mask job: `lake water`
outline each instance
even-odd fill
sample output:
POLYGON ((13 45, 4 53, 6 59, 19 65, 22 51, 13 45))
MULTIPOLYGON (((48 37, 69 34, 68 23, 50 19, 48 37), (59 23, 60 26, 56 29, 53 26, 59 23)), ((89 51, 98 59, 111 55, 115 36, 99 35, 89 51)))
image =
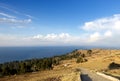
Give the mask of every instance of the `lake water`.
POLYGON ((81 49, 84 47, 69 46, 49 46, 47 47, 0 47, 0 63, 12 61, 21 60, 29 59, 36 58, 51 57, 52 56, 64 54, 68 53, 76 49, 81 49))

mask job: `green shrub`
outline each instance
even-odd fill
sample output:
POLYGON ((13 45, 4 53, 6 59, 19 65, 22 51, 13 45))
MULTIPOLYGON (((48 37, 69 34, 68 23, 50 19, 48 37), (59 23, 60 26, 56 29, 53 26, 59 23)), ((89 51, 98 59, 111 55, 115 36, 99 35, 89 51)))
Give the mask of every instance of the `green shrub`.
POLYGON ((84 61, 82 57, 81 57, 77 58, 76 64, 77 63, 82 63, 84 61))

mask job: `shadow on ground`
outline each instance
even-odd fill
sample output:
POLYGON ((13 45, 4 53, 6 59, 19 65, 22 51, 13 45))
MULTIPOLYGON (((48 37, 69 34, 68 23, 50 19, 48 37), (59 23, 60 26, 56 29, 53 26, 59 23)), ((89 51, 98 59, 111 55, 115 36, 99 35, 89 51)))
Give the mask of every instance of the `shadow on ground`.
POLYGON ((81 74, 80 77, 82 81, 92 81, 92 79, 86 74, 81 74))

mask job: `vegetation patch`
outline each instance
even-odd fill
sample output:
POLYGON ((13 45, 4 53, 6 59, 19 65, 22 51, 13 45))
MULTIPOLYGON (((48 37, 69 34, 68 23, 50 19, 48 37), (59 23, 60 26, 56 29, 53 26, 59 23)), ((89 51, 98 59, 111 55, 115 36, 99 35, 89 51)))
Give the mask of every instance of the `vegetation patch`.
MULTIPOLYGON (((80 57, 81 53, 79 53, 77 49, 75 50, 70 53, 64 54, 65 55, 56 56, 48 58, 34 59, 26 60, 22 61, 18 61, 8 62, 0 64, 0 77, 6 76, 10 75, 9 76, 11 75, 22 74, 30 72, 33 72, 47 70, 51 70, 55 67, 53 66, 59 65, 62 60, 68 60, 73 58, 77 58, 80 57)), ((82 56, 84 56, 83 54, 82 56)))
POLYGON ((113 62, 111 63, 110 63, 108 67, 110 70, 113 69, 120 69, 120 64, 118 64, 114 62, 113 62))

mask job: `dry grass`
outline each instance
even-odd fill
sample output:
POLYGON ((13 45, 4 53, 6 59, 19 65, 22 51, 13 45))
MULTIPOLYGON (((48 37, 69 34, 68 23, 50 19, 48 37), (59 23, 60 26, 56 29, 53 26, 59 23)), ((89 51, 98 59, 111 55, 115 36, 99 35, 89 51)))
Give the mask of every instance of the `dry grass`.
POLYGON ((69 60, 67 61, 63 61, 61 65, 57 66, 55 66, 53 70, 44 71, 32 73, 29 73, 21 75, 11 76, 9 78, 9 76, 2 78, 0 78, 0 81, 78 81, 79 75, 79 73, 77 72, 75 72, 75 68, 71 68, 74 66, 72 65, 74 61, 69 60), (67 63, 71 63, 71 65, 65 67, 65 66, 63 65, 67 63))
MULTIPOLYGON (((66 60, 62 61, 60 65, 54 67, 54 69, 49 71, 44 71, 33 73, 29 73, 21 75, 12 76, 8 77, 0 78, 0 81, 44 81, 49 80, 47 81, 51 80, 56 81, 56 80, 60 81, 58 80, 65 81, 80 81, 78 80, 79 78, 79 74, 80 76, 79 72, 75 72, 75 69, 81 67, 89 69, 93 71, 105 71, 110 74, 120 76, 120 69, 110 70, 108 68, 109 64, 113 62, 120 64, 120 50, 110 50, 96 49, 91 50, 93 51, 92 56, 88 57, 87 56, 88 62, 80 63, 76 63, 76 59, 66 60), (66 67, 64 66, 67 65, 66 67)), ((80 50, 78 51, 85 54, 88 52, 85 50, 80 50)))
POLYGON ((31 73, 20 75, 8 77, 2 78, 1 77, 0 81, 43 81, 48 78, 53 77, 57 77, 64 76, 62 75, 72 72, 68 69, 60 69, 62 70, 58 69, 60 70, 55 70, 45 71, 33 73, 31 73))
POLYGON ((61 81, 80 81, 80 76, 79 72, 72 72, 72 73, 65 75, 61 78, 61 81))
POLYGON ((88 57, 88 62, 82 63, 78 65, 78 67, 82 67, 93 70, 94 71, 98 71, 102 72, 103 71, 108 71, 106 72, 112 75, 114 74, 115 75, 120 76, 120 69, 109 70, 108 67, 110 63, 114 62, 120 64, 120 50, 108 50, 98 49, 94 49, 93 51, 93 55, 90 57, 88 57))

